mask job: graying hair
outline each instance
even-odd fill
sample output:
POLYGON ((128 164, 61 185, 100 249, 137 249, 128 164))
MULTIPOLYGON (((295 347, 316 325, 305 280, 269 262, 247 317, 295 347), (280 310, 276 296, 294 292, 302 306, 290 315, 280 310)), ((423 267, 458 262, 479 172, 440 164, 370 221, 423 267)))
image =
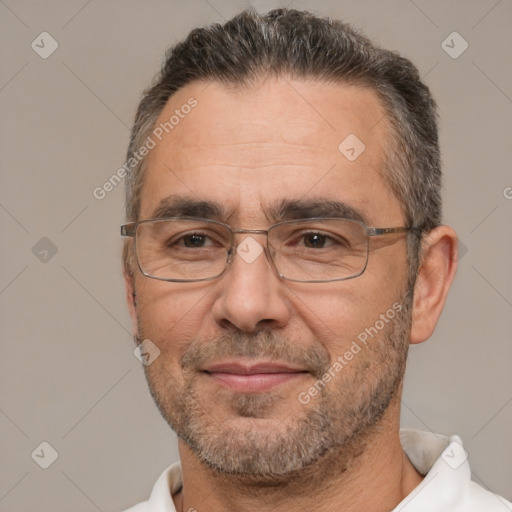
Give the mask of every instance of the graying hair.
MULTIPOLYGON (((127 161, 134 156, 155 127, 158 118, 168 100, 177 90, 194 81, 216 81, 229 86, 249 86, 257 80, 271 76, 285 76, 298 79, 314 79, 321 82, 357 85, 370 88, 378 95, 387 113, 386 122, 390 125, 391 139, 386 151, 383 175, 403 209, 407 225, 426 232, 441 223, 441 175, 436 106, 427 86, 421 81, 417 68, 407 59, 394 52, 382 49, 347 24, 330 18, 321 18, 307 12, 288 9, 277 9, 261 15, 250 8, 223 24, 217 24, 193 30, 186 39, 167 50, 165 62, 153 85, 145 92, 137 110, 127 155, 127 161)), ((140 212, 140 196, 144 178, 144 158, 127 173, 126 186, 126 216, 129 221, 137 220, 140 212)), ((414 232, 408 238, 408 253, 412 275, 416 274, 422 238, 414 232)))

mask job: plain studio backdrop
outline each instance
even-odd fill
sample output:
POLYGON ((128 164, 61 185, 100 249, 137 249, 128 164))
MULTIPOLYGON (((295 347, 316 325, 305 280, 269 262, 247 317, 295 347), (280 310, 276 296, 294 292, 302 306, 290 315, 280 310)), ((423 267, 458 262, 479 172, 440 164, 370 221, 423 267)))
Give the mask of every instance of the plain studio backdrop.
MULTIPOLYGON (((193 27, 226 20, 250 4, 262 12, 284 4, 276 1, 201 0, 177 1, 36 1, 2 0, 0 4, 0 38, 3 50, 0 81, 1 165, 0 206, 1 240, 0 300, 1 318, 0 389, 0 509, 4 512, 73 512, 118 511, 148 497, 152 485, 165 466, 178 459, 175 437, 159 414, 148 393, 140 361, 134 356, 130 324, 124 300, 120 258, 121 242, 118 229, 123 220, 123 181, 103 195, 95 193, 123 165, 130 127, 140 95, 159 68, 167 47, 185 36, 193 27)), ((402 426, 462 436, 477 483, 512 500, 512 449, 510 438, 512 419, 512 264, 512 180, 511 163, 512 77, 510 58, 512 47, 512 4, 510 0, 453 1, 399 0, 385 1, 284 1, 287 7, 304 8, 350 22, 387 48, 397 50, 416 64, 438 102, 441 115, 440 130, 444 167, 445 222, 453 226, 461 238, 460 268, 443 315, 432 339, 411 349, 402 408, 402 426)))

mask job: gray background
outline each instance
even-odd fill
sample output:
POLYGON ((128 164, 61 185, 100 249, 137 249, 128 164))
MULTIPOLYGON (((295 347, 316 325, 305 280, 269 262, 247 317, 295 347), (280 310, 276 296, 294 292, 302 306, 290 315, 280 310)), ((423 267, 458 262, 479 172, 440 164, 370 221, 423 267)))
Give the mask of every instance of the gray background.
MULTIPOLYGON (((135 358, 122 288, 118 226, 123 220, 123 184, 119 185, 101 201, 91 195, 122 165, 131 121, 140 95, 158 69, 166 47, 186 35, 192 27, 228 18, 250 4, 246 1, 203 0, 175 1, 46 1, 0 0, 0 43, 3 50, 0 82, 1 160, 0 217, 1 232, 0 261, 1 356, 0 361, 0 510, 4 512, 117 511, 146 498, 158 474, 177 457, 174 436, 160 417, 148 393, 139 361, 135 358), (30 456, 44 440, 58 452, 58 459, 45 471, 30 456), (42 31, 48 31, 60 47, 45 60, 30 45, 42 31)), ((445 220, 457 230, 467 251, 460 259, 460 269, 442 319, 431 341, 411 349, 403 406, 403 425, 463 437, 477 482, 512 499, 512 448, 509 440, 512 422, 512 283, 512 199, 511 146, 512 94, 510 58, 512 47, 512 4, 511 0, 449 1, 396 0, 383 2, 355 1, 285 2, 289 6, 307 8, 350 21, 387 47, 398 50, 416 63, 439 102, 445 174, 445 220), (440 45, 455 30, 470 44, 467 50, 455 60, 440 45)), ((276 1, 251 2, 261 11, 283 4, 276 1)), ((50 451, 42 447, 33 457, 40 462, 49 461, 50 451)), ((448 42, 457 51, 462 41, 448 42)))

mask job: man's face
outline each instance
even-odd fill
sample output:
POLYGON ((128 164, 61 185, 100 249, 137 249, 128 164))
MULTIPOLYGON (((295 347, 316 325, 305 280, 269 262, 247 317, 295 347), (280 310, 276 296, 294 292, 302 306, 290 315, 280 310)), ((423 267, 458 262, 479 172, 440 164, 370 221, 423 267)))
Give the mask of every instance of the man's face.
MULTIPOLYGON (((362 275, 354 279, 324 283, 300 283, 279 279, 263 252, 253 261, 236 254, 227 272, 213 281, 186 283, 157 281, 136 272, 134 285, 137 296, 136 316, 139 339, 149 339, 160 348, 160 356, 145 369, 151 391, 165 418, 199 459, 220 471, 257 476, 286 474, 315 462, 334 447, 348 446, 377 423, 396 394, 403 376, 411 314, 405 301, 407 274, 405 235, 393 235, 371 240, 368 266, 362 275)), ((384 111, 375 93, 362 88, 277 78, 249 88, 229 89, 218 83, 187 85, 171 98, 158 120, 164 123, 193 96, 198 105, 175 126, 150 153, 142 192, 140 220, 162 215, 162 206, 176 206, 179 200, 190 200, 182 215, 204 217, 205 211, 200 202, 216 203, 224 213, 215 219, 237 228, 266 229, 278 220, 270 214, 287 201, 301 203, 293 212, 294 217, 316 217, 327 202, 335 200, 358 212, 370 227, 404 226, 403 212, 382 177, 385 145, 389 143, 384 111), (352 133, 364 143, 365 149, 355 160, 347 158, 337 147, 352 133)), ((264 247, 266 236, 254 233, 251 237, 264 247)), ((238 234, 236 240, 243 244, 248 235, 238 234)))

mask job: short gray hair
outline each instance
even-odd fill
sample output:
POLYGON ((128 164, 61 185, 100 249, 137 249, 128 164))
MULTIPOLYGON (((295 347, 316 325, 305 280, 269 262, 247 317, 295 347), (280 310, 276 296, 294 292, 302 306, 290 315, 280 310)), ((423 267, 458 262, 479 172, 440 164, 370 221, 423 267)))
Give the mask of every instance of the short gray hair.
MULTIPOLYGON (((286 76, 299 79, 315 79, 319 81, 357 85, 370 88, 378 95, 386 111, 391 134, 391 143, 387 149, 383 175, 403 209, 407 225, 416 227, 425 233, 441 223, 441 171, 438 138, 436 106, 427 86, 421 81, 417 68, 407 59, 394 52, 382 49, 347 24, 330 18, 321 18, 307 12, 288 9, 277 9, 262 15, 250 8, 223 24, 217 24, 193 30, 186 39, 167 50, 165 62, 153 85, 145 92, 137 110, 127 155, 127 161, 134 156, 155 127, 158 118, 168 100, 177 90, 194 81, 215 81, 231 86, 248 86, 256 80, 270 76, 286 76)), ((128 172, 126 183, 126 216, 129 221, 137 220, 140 212, 140 196, 144 178, 144 158, 128 172)), ((416 273, 420 248, 420 237, 412 235, 409 239, 408 251, 413 273, 416 273)))

